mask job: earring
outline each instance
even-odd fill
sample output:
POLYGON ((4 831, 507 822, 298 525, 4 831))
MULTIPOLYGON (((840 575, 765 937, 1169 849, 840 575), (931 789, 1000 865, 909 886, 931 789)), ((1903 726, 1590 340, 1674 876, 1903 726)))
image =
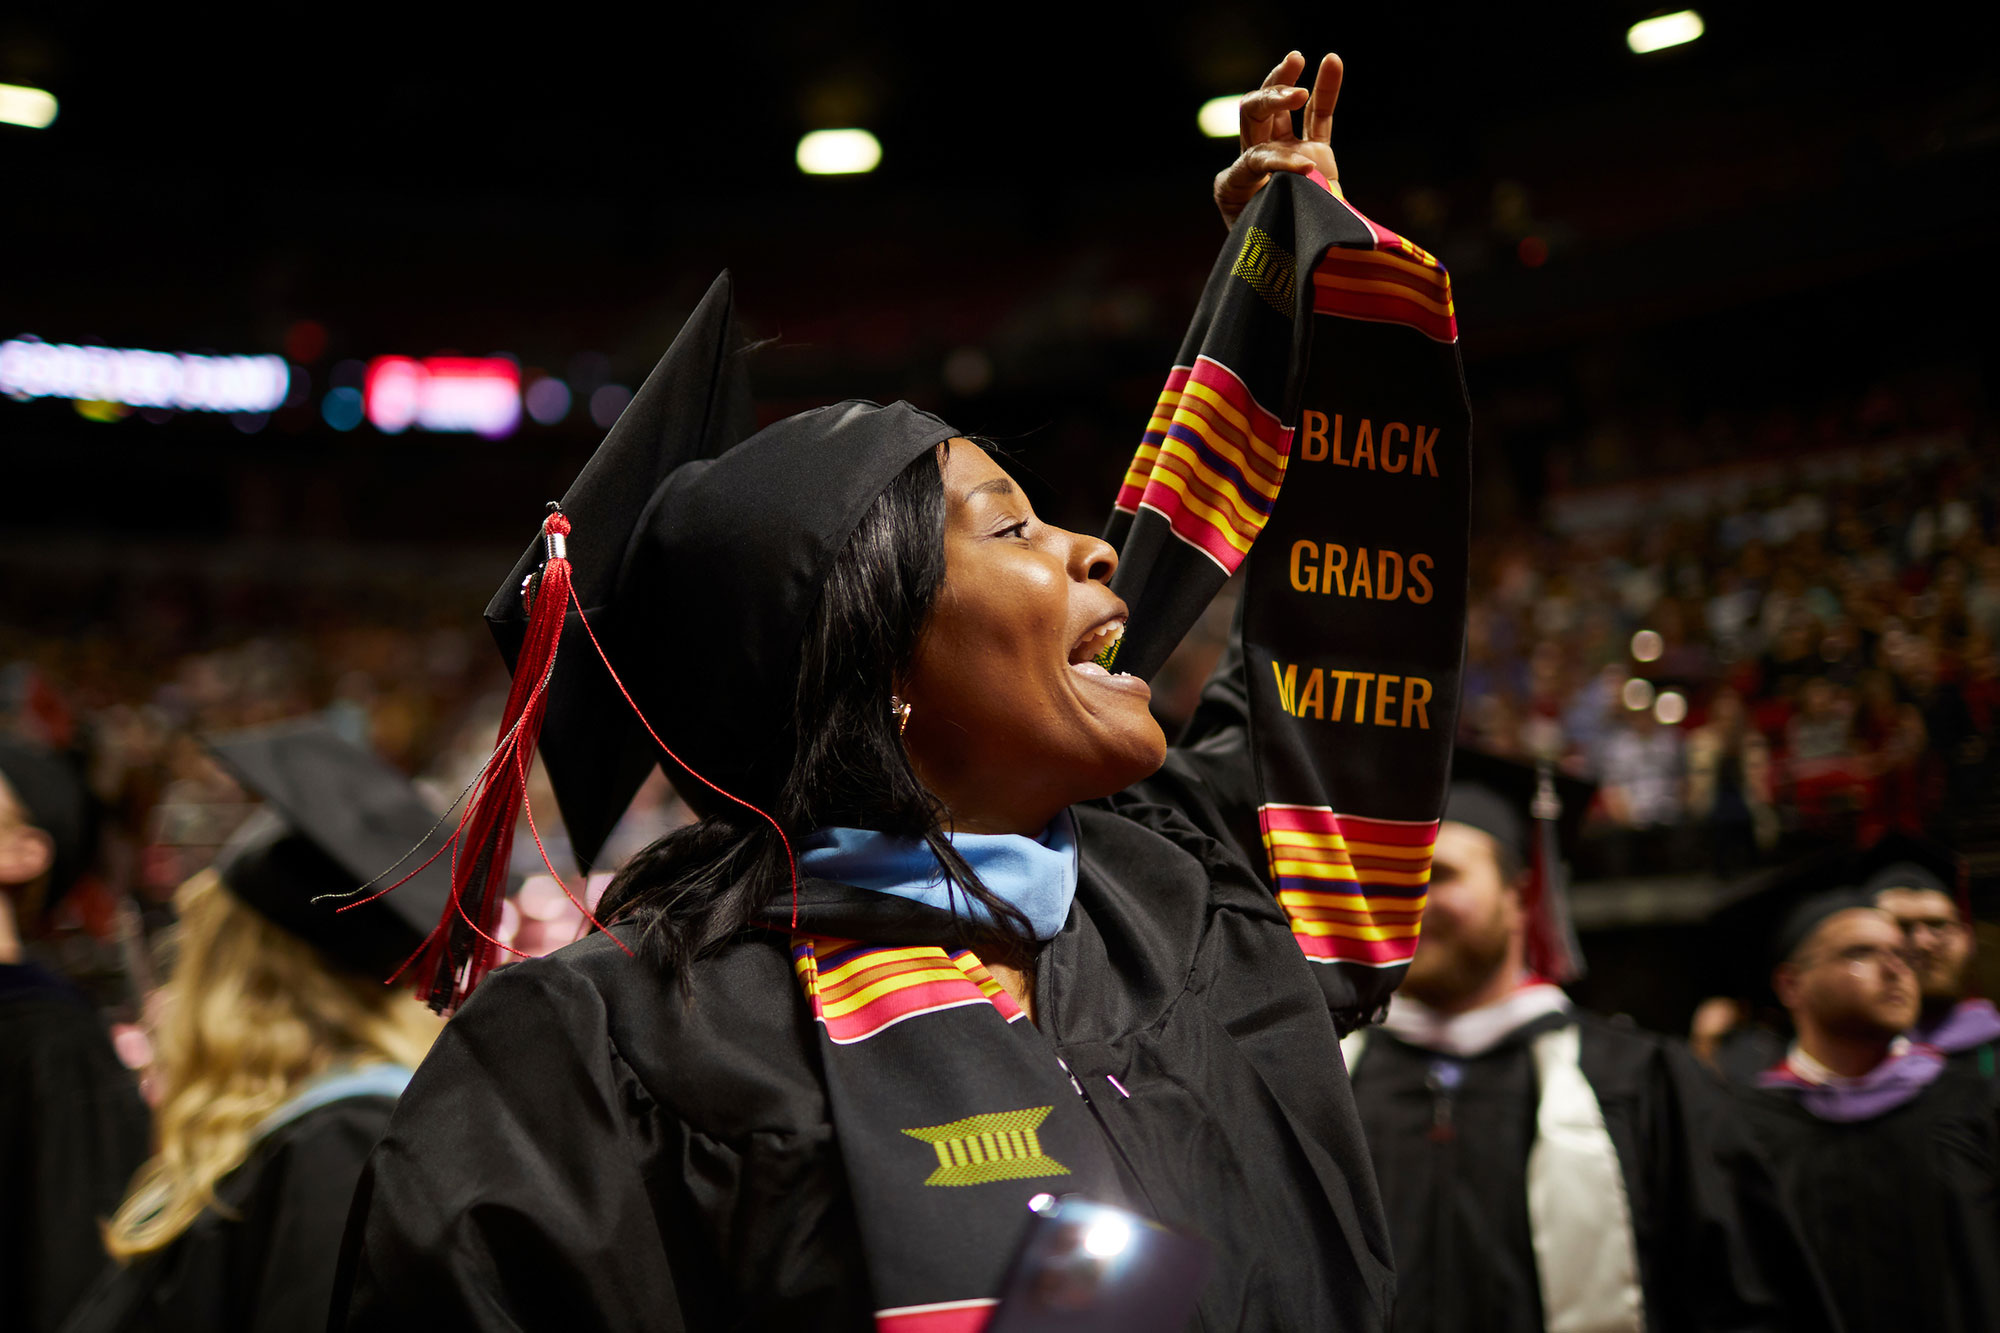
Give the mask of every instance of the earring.
POLYGON ((906 732, 913 706, 892 694, 890 702, 892 715, 897 719, 899 737, 906 732))

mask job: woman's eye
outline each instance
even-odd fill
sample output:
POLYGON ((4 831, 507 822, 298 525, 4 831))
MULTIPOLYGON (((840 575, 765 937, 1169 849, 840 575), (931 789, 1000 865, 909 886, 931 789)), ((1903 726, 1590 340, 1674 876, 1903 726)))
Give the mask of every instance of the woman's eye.
POLYGON ((1011 536, 1025 539, 1025 530, 1028 525, 1029 520, 1023 520, 998 531, 995 536, 1011 536))

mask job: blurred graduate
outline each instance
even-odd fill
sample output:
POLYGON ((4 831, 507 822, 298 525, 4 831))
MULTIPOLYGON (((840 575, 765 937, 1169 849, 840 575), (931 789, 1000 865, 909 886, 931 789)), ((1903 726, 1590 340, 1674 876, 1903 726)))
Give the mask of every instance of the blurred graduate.
POLYGON ((1545 771, 1461 749, 1438 839, 1421 944, 1383 1026, 1351 1035, 1343 1045, 1389 1218, 1398 1268, 1397 1330, 1425 1333, 1471 1330, 1813 1329, 1831 1327, 1824 1296, 1773 1180, 1720 1086, 1675 1043, 1577 1010, 1557 983, 1579 966, 1562 908, 1558 829, 1579 823, 1592 789, 1545 771))
POLYGON ((131 1173, 145 1155, 147 1115, 133 1076, 118 1060, 101 1016, 89 999, 66 979, 29 959, 26 949, 91 860, 92 807, 86 786, 72 758, 13 739, 0 739, 0 1317, 27 1333, 52 1331, 86 1289, 101 1260, 97 1224, 116 1204, 131 1173))
POLYGON ((103 1235, 113 1263, 66 1326, 70 1333, 152 1330, 217 1333, 288 1333, 325 1327, 341 1229, 363 1161, 385 1129, 396 1099, 436 1034, 438 1020, 404 990, 382 984, 421 943, 449 888, 441 864, 406 885, 403 893, 337 912, 358 887, 424 841, 435 820, 406 779, 319 723, 307 722, 216 738, 210 746, 243 786, 264 801, 208 869, 177 890, 176 954, 155 1036, 161 1092, 153 1155, 139 1171, 103 1235))
POLYGON ((1852 887, 1825 892, 1797 906, 1777 934, 1773 985, 1797 1032, 1783 1059, 1741 1094, 1745 1115, 1777 1171, 1785 1196, 1800 1219, 1847 1328, 1962 1333, 2000 1328, 2000 1137, 1990 1079, 1973 1060, 1960 1062, 1908 1035, 1921 1018, 1923 957, 1873 892, 1852 887))

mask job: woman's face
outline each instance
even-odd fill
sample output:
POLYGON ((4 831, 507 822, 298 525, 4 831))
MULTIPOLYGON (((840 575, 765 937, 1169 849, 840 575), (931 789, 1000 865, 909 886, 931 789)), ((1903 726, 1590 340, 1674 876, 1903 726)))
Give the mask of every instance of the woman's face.
POLYGON ((1070 803, 1110 794, 1156 771, 1165 758, 1165 737, 1148 710, 1150 688, 1137 677, 1113 674, 1089 661, 1122 632, 1127 608, 1107 587, 1117 556, 1105 542, 1041 523, 1009 475, 972 442, 955 438, 945 448, 947 578, 898 693, 912 709, 904 740, 918 774, 946 803, 956 831, 1035 834, 1070 803))

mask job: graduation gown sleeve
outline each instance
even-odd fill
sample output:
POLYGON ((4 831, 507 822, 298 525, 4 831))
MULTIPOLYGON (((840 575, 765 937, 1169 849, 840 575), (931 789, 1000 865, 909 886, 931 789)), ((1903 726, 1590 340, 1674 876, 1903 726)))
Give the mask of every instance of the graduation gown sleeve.
POLYGON ((1250 743, 1248 701, 1242 686, 1243 653, 1239 619, 1221 659, 1204 688, 1196 710, 1158 772, 1127 790, 1130 797, 1171 807, 1202 832, 1232 852, 1262 880, 1268 876, 1268 863, 1257 824, 1258 784, 1250 743))
POLYGON ((851 1206, 809 1062, 799 1048, 800 1006, 784 948, 741 947, 710 963, 693 998, 601 937, 558 955, 498 970, 449 1024, 414 1079, 357 1190, 341 1262, 332 1328, 361 1332, 589 1328, 595 1333, 723 1327, 864 1327, 868 1310, 863 1267, 843 1211, 851 1206))
POLYGON ((637 1164, 655 1155, 660 1114, 611 1049, 601 1003, 562 970, 505 969, 493 975, 442 1035, 412 1081, 388 1134, 362 1173, 341 1258, 331 1329, 441 1329, 640 1328, 635 1313, 646 1310, 649 1329, 682 1329, 673 1274, 657 1259, 664 1248, 637 1164))
POLYGON ((115 1208, 147 1151, 148 1117, 132 1076, 119 1062, 98 1016, 77 993, 40 968, 0 965, 0 1141, 0 1303, 9 1326, 30 1333, 46 1333, 57 1328, 106 1262, 97 1227, 115 1208))

